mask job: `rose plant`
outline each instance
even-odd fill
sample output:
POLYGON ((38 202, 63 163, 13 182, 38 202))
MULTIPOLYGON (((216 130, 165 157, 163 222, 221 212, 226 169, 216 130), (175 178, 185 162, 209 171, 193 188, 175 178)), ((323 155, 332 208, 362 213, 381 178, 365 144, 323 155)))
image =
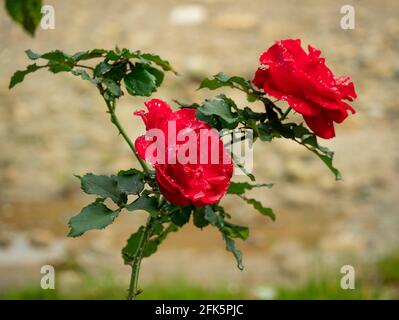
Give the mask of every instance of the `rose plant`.
MULTIPOLYGON (((168 234, 177 231, 191 220, 196 227, 203 228, 209 225, 218 229, 226 244, 226 249, 234 255, 239 269, 243 269, 241 252, 235 246, 235 239, 248 239, 249 228, 232 223, 230 214, 221 206, 220 201, 226 193, 237 196, 265 216, 275 219, 274 211, 257 200, 246 197, 245 192, 258 187, 272 187, 269 183, 255 183, 254 175, 246 171, 238 159, 227 151, 218 131, 253 130, 253 139, 268 142, 278 138, 288 139, 303 146, 320 158, 333 173, 338 181, 342 176, 333 164, 333 152, 319 144, 317 137, 330 138, 335 136, 333 123, 341 123, 347 116, 347 111, 355 111, 344 100, 352 101, 356 96, 353 84, 348 77, 335 77, 320 56, 320 51, 310 46, 308 52, 302 49, 300 40, 279 40, 261 55, 259 67, 252 80, 220 73, 202 81, 199 87, 213 90, 225 87, 239 90, 247 96, 248 103, 259 101, 264 105, 264 112, 256 112, 248 106, 240 107, 224 93, 200 103, 185 104, 176 101, 179 109, 174 112, 167 102, 157 99, 152 99, 145 103, 147 111, 138 110, 133 113, 143 119, 147 134, 137 137, 134 141, 126 133, 117 116, 117 101, 126 93, 135 96, 151 96, 163 82, 165 72, 176 73, 170 63, 156 55, 117 48, 113 50, 95 49, 70 55, 58 50, 40 54, 26 50, 28 58, 35 61, 24 70, 15 72, 10 81, 10 88, 23 81, 26 75, 44 68, 54 73, 67 72, 93 84, 103 98, 111 121, 130 148, 140 165, 140 169, 132 168, 108 176, 89 173, 79 177, 82 191, 87 194, 96 196, 95 200, 69 220, 69 237, 79 237, 89 230, 102 229, 112 224, 120 213, 141 210, 148 212, 148 221, 131 235, 122 251, 123 261, 132 268, 128 299, 135 299, 141 291, 138 287, 138 278, 142 259, 155 253, 168 234), (233 162, 248 175, 250 182, 232 182, 233 162), (292 111, 301 113, 308 128, 304 124, 288 121, 292 111), (268 96, 286 101, 289 105, 281 109, 268 96), (108 198, 115 204, 111 207, 104 203, 108 198), (185 139, 170 139, 176 133, 185 139), (215 143, 206 143, 204 148, 202 142, 214 139, 215 143)), ((243 136, 231 143, 239 142, 247 137, 243 136)))

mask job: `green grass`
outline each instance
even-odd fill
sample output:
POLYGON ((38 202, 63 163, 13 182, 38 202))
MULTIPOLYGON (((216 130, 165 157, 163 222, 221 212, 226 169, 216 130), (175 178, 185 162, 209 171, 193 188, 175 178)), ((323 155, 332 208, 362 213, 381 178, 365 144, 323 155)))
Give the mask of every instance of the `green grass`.
POLYGON ((357 281, 356 286, 354 290, 349 289, 344 291, 340 286, 339 280, 335 280, 330 277, 324 277, 317 279, 311 279, 301 287, 292 289, 282 288, 279 289, 275 299, 284 300, 296 299, 307 300, 354 300, 377 299, 381 298, 379 294, 365 287, 357 281))
POLYGON ((399 252, 395 252, 385 257, 378 261, 377 266, 377 271, 380 277, 381 281, 385 284, 390 285, 394 285, 399 286, 399 252))
MULTIPOLYGON (((399 251, 381 259, 374 264, 361 267, 368 272, 362 272, 356 275, 355 290, 343 290, 340 286, 340 275, 324 274, 311 278, 301 286, 295 288, 279 287, 265 288, 265 291, 272 292, 269 298, 278 299, 356 299, 399 299, 399 251)), ((92 276, 79 270, 80 279, 79 283, 59 291, 56 283, 57 290, 42 290, 37 284, 0 294, 0 299, 107 299, 126 299, 126 286, 117 281, 112 274, 107 274, 92 276)), ((263 298, 253 292, 262 291, 262 287, 256 288, 239 288, 234 290, 222 284, 208 289, 191 283, 187 280, 176 279, 165 282, 156 282, 144 285, 144 290, 138 299, 195 299, 202 300, 225 299, 252 299, 263 298)))
MULTIPOLYGON (((37 286, 31 286, 18 290, 12 291, 2 295, 0 293, 0 299, 23 300, 31 300, 36 299, 43 300, 74 299, 90 300, 93 299, 104 299, 108 300, 121 299, 125 299, 127 294, 127 289, 115 281, 114 277, 107 275, 101 277, 101 281, 90 277, 84 276, 78 290, 72 288, 61 291, 56 289, 52 290, 44 290, 37 286)), ((139 295, 139 299, 146 299, 150 300, 167 299, 172 300, 183 299, 213 300, 220 299, 249 299, 248 295, 243 291, 231 290, 223 286, 211 289, 206 289, 198 286, 190 285, 188 281, 178 280, 160 284, 151 284, 144 287, 144 291, 139 295)))
POLYGON ((112 300, 117 299, 123 299, 123 293, 125 292, 117 283, 111 275, 107 274, 101 276, 101 281, 90 276, 86 275, 82 275, 82 279, 80 285, 77 287, 72 287, 65 290, 58 290, 56 281, 56 289, 52 290, 53 289, 44 290, 40 288, 38 284, 28 286, 25 288, 8 292, 6 294, 0 295, 0 299, 23 300, 48 300, 71 299, 80 299, 84 300, 97 299, 108 299, 112 300))
POLYGON ((220 286, 215 288, 209 289, 191 285, 185 281, 180 280, 178 281, 168 283, 170 284, 166 284, 151 285, 140 295, 140 299, 172 299, 170 300, 179 299, 189 299, 210 300, 223 299, 227 300, 238 299, 249 299, 248 294, 243 290, 230 290, 224 286, 220 286))

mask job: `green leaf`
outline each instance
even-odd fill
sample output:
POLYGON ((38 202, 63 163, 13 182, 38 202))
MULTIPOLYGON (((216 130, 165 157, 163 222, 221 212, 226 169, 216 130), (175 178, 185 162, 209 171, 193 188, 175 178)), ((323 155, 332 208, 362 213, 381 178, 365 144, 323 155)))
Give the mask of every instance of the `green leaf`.
POLYGON ((205 219, 212 225, 219 228, 223 227, 224 223, 224 222, 223 218, 216 214, 212 207, 212 206, 209 205, 204 207, 205 219))
MULTIPOLYGON (((240 238, 244 240, 248 237, 249 233, 249 229, 246 227, 236 225, 231 223, 224 220, 223 216, 218 215, 210 205, 204 207, 198 208, 194 212, 204 213, 204 219, 214 226, 218 228, 226 242, 226 249, 231 252, 232 252, 237 262, 237 267, 241 270, 243 269, 241 252, 235 248, 235 244, 233 238, 240 238)), ((214 209, 225 215, 227 215, 224 211, 223 207, 216 206, 214 209)), ((194 216, 194 222, 195 220, 195 214, 194 216)))
POLYGON ((112 50, 111 50, 109 51, 108 51, 106 55, 106 59, 113 61, 118 61, 116 60, 120 59, 120 54, 119 54, 112 50))
POLYGON ((247 101, 250 102, 254 102, 259 99, 259 96, 256 94, 251 93, 247 93, 247 101))
POLYGON ((121 49, 123 50, 117 51, 116 50, 116 54, 117 54, 121 57, 125 59, 133 59, 131 58, 141 59, 139 60, 143 59, 140 54, 140 51, 131 51, 126 48, 121 49))
POLYGON ((161 221, 156 220, 154 223, 153 228, 151 235, 161 235, 164 230, 164 227, 161 221))
POLYGON ((159 246, 167 237, 171 232, 176 232, 179 228, 175 225, 176 224, 170 223, 168 227, 158 236, 149 240, 145 249, 143 253, 143 257, 147 257, 155 253, 157 250, 159 246))
POLYGON ((152 216, 156 216, 158 213, 158 206, 157 199, 153 197, 151 197, 147 195, 142 195, 133 202, 127 205, 126 208, 127 210, 132 211, 139 210, 143 210, 149 212, 152 216))
POLYGON ((84 60, 88 60, 90 59, 102 57, 107 51, 103 49, 94 49, 90 51, 83 51, 75 53, 72 57, 72 59, 76 62, 84 60))
POLYGON ((178 225, 177 227, 174 223, 170 223, 166 229, 156 238, 158 243, 160 243, 165 240, 168 234, 172 232, 175 232, 179 230, 178 225))
POLYGON ((237 76, 229 76, 223 73, 220 73, 216 75, 215 78, 221 82, 225 83, 229 83, 236 87, 236 86, 240 86, 242 88, 247 90, 251 88, 249 81, 248 81, 241 77, 237 76))
POLYGON ((143 190, 144 189, 143 174, 139 171, 135 169, 129 169, 131 170, 124 171, 120 171, 118 174, 115 178, 117 182, 118 188, 121 191, 127 194, 136 194, 136 195, 140 194, 143 190))
POLYGON ((196 207, 193 213, 193 221, 195 226, 202 229, 202 228, 207 226, 208 224, 209 226, 209 222, 206 218, 205 220, 205 214, 204 207, 196 207))
POLYGON ((190 217, 192 209, 188 206, 184 207, 183 207, 176 211, 171 215, 171 221, 176 225, 180 227, 181 227, 187 223, 189 222, 190 217))
POLYGON ((156 91, 157 85, 157 81, 156 77, 143 66, 143 64, 136 64, 133 70, 124 77, 124 82, 128 92, 134 96, 149 96, 156 91))
POLYGON ((200 85, 199 89, 206 88, 212 90, 219 89, 217 88, 224 87, 239 88, 248 91, 251 89, 251 85, 248 81, 241 77, 235 76, 230 77, 223 73, 219 73, 215 75, 210 79, 204 79, 200 85))
POLYGON ((118 188, 118 184, 116 180, 112 177, 107 176, 103 175, 96 175, 89 173, 84 175, 84 176, 80 178, 81 182, 81 187, 84 192, 88 194, 93 194, 98 195, 104 198, 111 198, 118 205, 121 201, 121 193, 118 188))
POLYGON ((151 240, 149 240, 146 245, 143 251, 143 258, 148 257, 155 253, 157 251, 159 244, 158 242, 151 240))
POLYGON ((57 50, 45 53, 41 55, 36 54, 29 50, 29 51, 26 52, 29 58, 32 59, 36 59, 40 58, 48 60, 49 71, 54 72, 52 73, 66 72, 71 71, 74 65, 74 62, 72 58, 67 54, 59 50, 57 50))
POLYGON ((334 152, 323 146, 319 145, 316 135, 311 132, 306 128, 302 125, 295 125, 293 129, 295 138, 299 139, 300 143, 308 147, 308 149, 317 155, 321 159, 334 175, 337 180, 341 180, 342 176, 340 172, 333 164, 334 152))
POLYGON ((99 62, 101 63, 97 64, 94 70, 94 76, 96 77, 100 77, 104 74, 108 72, 112 69, 111 65, 105 62, 99 62))
POLYGON ((260 184, 251 184, 247 182, 230 182, 230 184, 227 193, 231 194, 235 194, 239 195, 244 194, 246 190, 250 190, 254 188, 265 187, 271 188, 274 185, 272 184, 266 184, 268 183, 260 184))
POLYGON ((312 132, 301 124, 299 125, 295 123, 282 123, 278 120, 258 124, 256 128, 258 135, 262 141, 271 141, 275 137, 283 137, 291 139, 304 146, 317 155, 327 166, 335 176, 336 180, 341 180, 342 178, 341 174, 337 168, 333 164, 334 153, 327 148, 320 145, 318 142, 317 136, 312 132))
POLYGON ((251 108, 247 107, 243 107, 245 108, 242 111, 242 115, 244 118, 245 119, 251 119, 257 121, 263 122, 266 120, 267 116, 267 114, 263 112, 262 113, 258 112, 254 112, 251 108))
POLYGON ((22 82, 27 74, 32 73, 40 69, 36 64, 32 64, 27 66, 26 70, 16 71, 12 77, 9 84, 9 89, 13 88, 15 85, 22 82))
POLYGON ((232 158, 235 165, 249 178, 250 178, 251 181, 255 181, 256 180, 254 175, 247 171, 245 167, 242 163, 240 163, 236 156, 233 154, 232 153, 232 158))
MULTIPOLYGON (((205 79, 201 82, 199 89, 206 88, 211 90, 215 90, 221 87, 225 86, 227 85, 222 82, 221 82, 216 79, 207 79, 209 78, 205 79)), ((229 85, 228 85, 229 87, 231 86, 229 85)))
POLYGON ((125 247, 122 250, 122 255, 125 264, 131 264, 134 258, 134 257, 138 252, 138 251, 141 241, 143 241, 143 237, 145 236, 145 227, 141 226, 137 231, 130 236, 125 247))
POLYGON ((49 67, 49 71, 53 72, 54 73, 64 72, 68 72, 72 70, 72 66, 71 66, 67 64, 57 63, 53 63, 51 62, 49 67))
POLYGON ((222 228, 221 226, 221 231, 228 236, 232 238, 240 238, 244 240, 246 240, 247 239, 249 235, 249 231, 248 227, 241 226, 230 223, 231 222, 224 221, 224 224, 222 228))
POLYGON ((241 270, 244 268, 242 262, 242 255, 240 251, 235 247, 235 243, 233 239, 232 239, 227 235, 223 233, 222 234, 224 239, 226 243, 226 250, 232 253, 236 260, 238 269, 241 270))
MULTIPOLYGON (((151 231, 146 229, 143 225, 135 233, 131 235, 127 242, 127 244, 122 250, 122 255, 125 264, 132 264, 135 256, 139 253, 138 251, 141 243, 145 237, 150 237, 156 233, 155 226, 151 233, 152 234, 147 234, 151 231)), ((174 225, 170 224, 166 229, 162 231, 162 224, 161 227, 161 231, 158 237, 148 239, 146 245, 143 250, 142 257, 148 257, 153 254, 157 251, 158 247, 167 236, 170 232, 174 232, 179 229, 174 225)))
POLYGON ((162 84, 164 77, 164 73, 160 70, 159 69, 148 66, 145 66, 145 69, 155 77, 156 82, 156 86, 158 87, 162 84))
POLYGON ((80 76, 83 80, 87 80, 92 82, 93 80, 90 76, 85 70, 81 69, 73 69, 72 72, 72 74, 76 76, 80 76))
POLYGON ((102 229, 111 224, 118 215, 120 211, 113 211, 106 207, 103 203, 99 202, 95 202, 83 208, 80 213, 75 216, 71 218, 68 224, 71 230, 68 235, 70 237, 76 237, 81 235, 89 230, 98 229, 102 229))
POLYGON ((200 107, 201 106, 197 103, 183 103, 175 99, 173 99, 173 103, 174 102, 181 108, 192 108, 196 109, 200 107))
POLYGON ((237 113, 233 112, 232 113, 232 109, 238 109, 234 102, 230 99, 223 95, 219 95, 216 99, 210 100, 206 102, 201 106, 197 110, 197 117, 202 115, 218 119, 222 123, 222 128, 233 129, 238 125, 240 119, 237 113))
POLYGON ((340 171, 333 165, 333 155, 330 155, 322 154, 316 151, 313 152, 326 164, 326 165, 334 175, 337 181, 338 180, 342 180, 342 175, 340 171))
POLYGON ((312 136, 312 134, 307 128, 302 125, 296 125, 293 129, 295 137, 301 139, 307 136, 312 136))
POLYGON ((26 50, 25 52, 29 59, 34 60, 36 60, 40 58, 42 56, 39 54, 34 53, 31 49, 26 50))
POLYGON ((280 122, 280 121, 276 119, 269 122, 268 124, 272 130, 272 133, 273 137, 281 137, 281 136, 288 139, 292 139, 295 138, 294 130, 293 129, 294 123, 288 123, 284 124, 280 122))
POLYGON ((223 126, 217 118, 212 116, 208 116, 204 114, 197 108, 196 113, 196 118, 197 118, 202 121, 208 123, 211 127, 216 129, 218 130, 222 130, 223 128, 223 126))
POLYGON ((71 56, 59 50, 55 50, 50 52, 42 54, 40 57, 43 59, 45 59, 54 62, 61 63, 65 63, 71 65, 69 66, 73 66, 73 62, 74 62, 71 56))
POLYGON ((270 141, 276 136, 274 132, 273 133, 273 129, 269 122, 267 123, 262 123, 258 125, 257 126, 257 133, 261 141, 271 142, 270 141))
MULTIPOLYGON (((123 256, 125 260, 125 264, 127 264, 131 263, 133 259, 135 254, 137 254, 137 246, 140 244, 137 242, 141 240, 136 238, 138 237, 134 235, 133 239, 128 239, 128 244, 127 246, 131 248, 129 249, 125 247, 122 252, 122 256, 123 256), (131 250, 129 255, 128 250, 131 250), (130 243, 129 245, 129 240, 131 240, 130 243)), ((143 258, 148 257, 155 253, 157 250, 160 243, 156 241, 152 240, 147 240, 146 244, 143 250, 142 255, 143 258)), ((146 230, 142 226, 139 230, 139 235, 142 236, 144 231, 146 230)), ((144 234, 144 236, 149 236, 147 235, 144 234)))
POLYGON ((144 53, 140 55, 143 58, 154 63, 159 66, 165 71, 171 71, 176 74, 176 72, 168 61, 161 58, 160 56, 149 53, 144 53))
POLYGON ((6 0, 5 5, 7 11, 10 16, 13 20, 19 24, 33 37, 36 29, 40 22, 42 16, 41 14, 42 0, 6 0))
POLYGON ((120 87, 114 80, 105 78, 103 81, 104 84, 112 95, 116 97, 120 97, 123 93, 120 87))
MULTIPOLYGON (((249 232, 249 228, 233 224, 227 221, 221 216, 217 214, 212 207, 209 205, 204 207, 205 219, 212 225, 218 228, 224 234, 232 238, 240 238, 244 240, 248 238, 249 232)), ((219 209, 223 210, 223 213, 226 214, 221 206, 219 209)))
POLYGON ((276 217, 272 209, 271 208, 267 208, 262 205, 262 203, 255 199, 249 199, 244 197, 240 197, 244 200, 249 204, 251 205, 258 211, 262 214, 266 216, 269 216, 274 222, 276 218, 276 217))
POLYGON ((114 81, 119 82, 122 80, 125 75, 127 71, 127 63, 124 61, 120 62, 119 62, 113 65, 112 66, 111 70, 110 70, 103 75, 104 77, 110 79, 114 81))

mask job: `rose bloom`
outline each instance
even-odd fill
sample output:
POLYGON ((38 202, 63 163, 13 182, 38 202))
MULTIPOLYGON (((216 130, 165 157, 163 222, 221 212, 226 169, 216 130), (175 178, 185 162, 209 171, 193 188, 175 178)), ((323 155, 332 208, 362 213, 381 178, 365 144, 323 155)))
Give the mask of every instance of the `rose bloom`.
POLYGON ((167 200, 176 205, 186 205, 203 206, 216 203, 223 197, 227 190, 233 173, 233 163, 222 142, 217 131, 195 116, 196 110, 191 108, 184 108, 174 112, 163 100, 153 99, 145 103, 148 112, 138 111, 134 114, 141 117, 145 124, 147 132, 147 137, 143 135, 136 139, 135 146, 140 157, 153 165, 161 192, 167 200), (207 136, 208 144, 202 144, 203 140, 200 135, 207 136), (195 150, 187 158, 181 155, 186 155, 189 150, 195 150), (154 132, 161 133, 164 138, 157 136, 154 132), (184 139, 179 139, 179 134, 183 134, 184 139))
POLYGON ((343 100, 353 101, 357 97, 354 86, 349 77, 336 77, 325 63, 325 59, 320 57, 321 51, 308 45, 308 54, 301 46, 301 40, 290 39, 278 41, 260 56, 261 67, 256 72, 253 81, 254 85, 275 98, 287 101, 290 107, 302 115, 307 125, 317 136, 328 139, 335 136, 334 123, 342 123, 348 115, 347 110, 355 113, 354 109, 343 100))

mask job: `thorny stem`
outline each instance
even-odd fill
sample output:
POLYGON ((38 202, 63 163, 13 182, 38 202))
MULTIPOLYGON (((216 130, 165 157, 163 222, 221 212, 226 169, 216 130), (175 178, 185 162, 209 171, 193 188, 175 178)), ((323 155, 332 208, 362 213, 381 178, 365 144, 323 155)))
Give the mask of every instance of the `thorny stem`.
POLYGON ((321 157, 318 151, 310 147, 298 139, 294 138, 292 138, 292 140, 303 146, 310 151, 319 157, 321 157))
POLYGON ((127 143, 135 156, 139 162, 143 170, 144 170, 147 174, 150 170, 148 166, 144 160, 139 156, 135 148, 133 143, 125 131, 116 115, 115 110, 115 104, 114 100, 112 101, 107 100, 104 96, 104 90, 101 85, 97 85, 100 92, 103 97, 108 109, 108 113, 109 113, 111 118, 111 122, 116 126, 119 132, 127 143))
MULTIPOLYGON (((143 256, 144 251, 152 232, 153 226, 153 220, 150 214, 144 228, 145 228, 139 243, 131 265, 132 269, 127 299, 130 300, 135 300, 137 296, 140 292, 137 287, 141 263, 143 256)), ((147 173, 151 171, 145 162, 138 154, 131 140, 125 131, 118 118, 115 112, 115 100, 109 100, 105 98, 104 94, 105 92, 103 87, 99 83, 98 88, 106 104, 111 118, 111 122, 116 126, 119 132, 127 143, 143 169, 147 173)))
POLYGON ((285 112, 280 119, 280 121, 285 120, 292 109, 290 106, 285 112))
MULTIPOLYGON (((151 171, 146 163, 138 154, 133 143, 125 131, 118 118, 115 112, 115 99, 111 100, 105 98, 105 91, 101 84, 98 84, 97 87, 106 104, 111 118, 111 122, 116 126, 119 132, 122 136, 128 145, 140 164, 142 169, 147 173, 151 171)), ((76 67, 84 68, 89 70, 94 71, 94 67, 78 64, 73 65, 76 67)), ((44 66, 39 66, 40 68, 48 66, 48 65, 44 66)))
POLYGON ((314 149, 310 147, 301 141, 295 138, 292 138, 292 140, 303 146, 309 150, 310 151, 316 154, 317 155, 318 155, 317 151, 314 149))
POLYGON ((138 247, 133 259, 132 264, 132 269, 130 282, 127 299, 130 300, 135 300, 137 296, 141 291, 137 289, 140 269, 141 263, 143 256, 144 250, 147 244, 152 232, 153 226, 153 220, 151 216, 149 216, 143 233, 142 234, 138 247))
POLYGON ((160 193, 158 201, 159 205, 160 208, 163 204, 164 204, 165 200, 164 196, 161 194, 160 193))
POLYGON ((249 91, 240 87, 241 86, 234 85, 234 89, 235 88, 247 94, 250 94, 258 96, 259 100, 263 102, 267 107, 268 105, 271 109, 275 109, 280 115, 281 116, 283 116, 283 111, 278 107, 269 99, 266 97, 262 97, 263 93, 255 90, 252 87, 249 91))
POLYGON ((283 117, 283 111, 272 102, 269 98, 265 97, 260 97, 259 100, 263 102, 266 108, 266 111, 270 110, 277 111, 278 114, 282 117, 283 117))
POLYGON ((76 67, 79 67, 94 71, 94 68, 93 67, 77 64, 73 65, 76 67))
MULTIPOLYGON (((138 154, 133 143, 125 131, 118 118, 115 112, 115 99, 110 100, 105 98, 105 91, 102 85, 98 83, 97 87, 106 104, 111 118, 111 122, 116 126, 119 132, 122 136, 128 145, 140 164, 142 168, 147 174, 150 170, 146 163, 138 154)), ((76 64, 73 66, 87 69, 92 71, 96 70, 93 67, 79 64, 76 64)), ((47 67, 48 65, 43 66, 39 66, 39 68, 47 67)))

